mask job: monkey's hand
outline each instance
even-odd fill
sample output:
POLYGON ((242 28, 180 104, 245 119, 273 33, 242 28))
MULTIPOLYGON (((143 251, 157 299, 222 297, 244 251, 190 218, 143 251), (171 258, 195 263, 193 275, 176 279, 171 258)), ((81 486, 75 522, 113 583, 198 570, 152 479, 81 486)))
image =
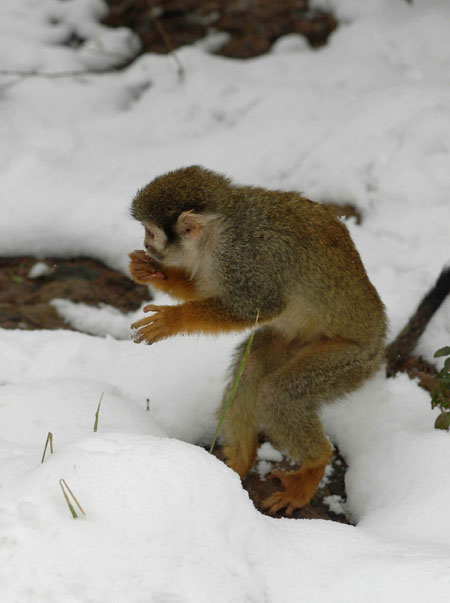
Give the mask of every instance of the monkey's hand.
POLYGON ((180 309, 183 306, 159 306, 151 304, 144 307, 144 312, 152 312, 152 315, 141 319, 132 324, 132 328, 136 330, 132 339, 137 343, 144 342, 151 344, 168 337, 175 335, 181 330, 182 322, 180 309))
POLYGON ((129 268, 130 275, 135 282, 141 284, 149 284, 156 280, 167 280, 167 276, 158 264, 153 260, 142 250, 136 250, 129 254, 130 261, 129 268))

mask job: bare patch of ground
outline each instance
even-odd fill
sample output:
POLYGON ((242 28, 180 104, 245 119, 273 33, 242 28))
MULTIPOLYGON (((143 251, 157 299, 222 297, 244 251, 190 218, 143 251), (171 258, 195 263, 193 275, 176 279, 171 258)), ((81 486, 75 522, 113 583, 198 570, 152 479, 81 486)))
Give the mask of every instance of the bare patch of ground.
POLYGON ((217 54, 229 57, 245 59, 260 55, 268 51, 276 40, 285 34, 296 33, 303 35, 312 47, 323 46, 337 26, 336 18, 329 12, 310 8, 308 0, 117 0, 106 0, 110 10, 102 22, 108 26, 117 27, 125 26, 134 31, 140 38, 143 52, 166 53, 181 46, 192 43, 203 38, 211 31, 226 32, 229 38, 216 50, 217 54))
POLYGON ((123 312, 127 312, 138 309, 142 302, 151 299, 148 288, 135 283, 121 273, 109 268, 97 260, 86 258, 60 259, 56 258, 45 258, 41 261, 48 266, 48 271, 38 278, 30 278, 30 270, 39 261, 31 257, 20 257, 16 258, 0 258, 0 324, 1 328, 28 329, 74 329, 65 322, 50 303, 54 298, 61 298, 96 306, 102 304, 110 304, 123 312))

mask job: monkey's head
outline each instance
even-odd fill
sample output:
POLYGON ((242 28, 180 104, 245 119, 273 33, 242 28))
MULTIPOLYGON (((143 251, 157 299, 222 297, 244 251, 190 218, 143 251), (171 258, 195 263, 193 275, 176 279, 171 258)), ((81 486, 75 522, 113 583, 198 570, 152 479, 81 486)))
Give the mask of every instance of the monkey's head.
POLYGON ((215 212, 229 186, 229 181, 222 176, 199 166, 191 166, 173 171, 158 177, 137 192, 131 206, 131 215, 142 223, 145 229, 144 245, 149 256, 162 264, 171 265, 182 265, 185 254, 190 253, 196 248, 205 226, 217 217, 215 212))

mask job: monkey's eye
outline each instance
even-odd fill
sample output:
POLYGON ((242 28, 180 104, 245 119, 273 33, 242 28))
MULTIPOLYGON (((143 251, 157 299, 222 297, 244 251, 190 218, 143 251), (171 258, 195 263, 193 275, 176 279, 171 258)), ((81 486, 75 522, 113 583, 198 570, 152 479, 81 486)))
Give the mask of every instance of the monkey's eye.
POLYGON ((155 236, 153 232, 151 232, 146 226, 145 229, 145 233, 148 238, 152 240, 154 240, 155 236))

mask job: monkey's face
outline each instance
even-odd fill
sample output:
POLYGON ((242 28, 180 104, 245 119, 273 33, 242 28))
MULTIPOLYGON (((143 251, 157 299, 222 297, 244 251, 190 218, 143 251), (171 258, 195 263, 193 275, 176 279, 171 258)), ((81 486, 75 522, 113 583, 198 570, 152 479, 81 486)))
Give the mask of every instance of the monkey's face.
POLYGON ((228 196, 229 182, 226 178, 198 166, 190 166, 160 176, 138 191, 131 205, 131 215, 143 224, 145 229, 144 245, 149 257, 162 264, 186 268, 193 273, 201 267, 202 259, 205 254, 205 243, 215 240, 218 228, 214 225, 218 219, 215 204, 219 200, 228 196))
POLYGON ((173 226, 165 231, 152 222, 148 220, 143 223, 145 231, 144 242, 144 246, 148 255, 157 262, 164 265, 181 266, 192 266, 194 260, 197 254, 198 247, 206 221, 206 218, 201 214, 196 213, 192 211, 185 211, 181 213, 173 226))

